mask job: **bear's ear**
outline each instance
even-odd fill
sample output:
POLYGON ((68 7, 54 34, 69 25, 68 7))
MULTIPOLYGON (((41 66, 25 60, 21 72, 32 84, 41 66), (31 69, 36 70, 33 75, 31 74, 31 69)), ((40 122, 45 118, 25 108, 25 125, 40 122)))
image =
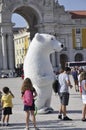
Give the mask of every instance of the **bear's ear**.
POLYGON ((37 33, 35 35, 36 40, 41 41, 43 40, 43 38, 41 34, 37 33))

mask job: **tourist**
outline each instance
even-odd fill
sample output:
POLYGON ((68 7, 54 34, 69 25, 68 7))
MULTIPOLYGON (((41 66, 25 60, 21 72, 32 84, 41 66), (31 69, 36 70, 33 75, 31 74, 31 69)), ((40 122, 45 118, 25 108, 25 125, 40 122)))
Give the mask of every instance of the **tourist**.
POLYGON ((23 83, 21 88, 21 92, 24 105, 24 110, 26 114, 26 126, 25 130, 29 130, 29 126, 30 114, 32 116, 32 120, 34 125, 35 130, 39 130, 36 126, 36 120, 34 110, 35 112, 35 102, 34 104, 35 99, 34 99, 37 95, 37 93, 35 89, 32 84, 31 80, 28 78, 26 78, 23 83))
POLYGON ((69 87, 72 88, 72 86, 70 82, 69 75, 71 71, 72 70, 68 67, 65 67, 64 71, 61 73, 60 73, 58 78, 59 80, 60 85, 59 94, 61 104, 59 112, 58 118, 62 120, 73 120, 71 119, 67 116, 67 112, 66 107, 68 105, 69 99, 69 87), (63 114, 63 119, 62 117, 63 114))
POLYGON ((86 121, 86 71, 82 71, 84 72, 81 72, 81 76, 80 77, 81 81, 82 93, 82 100, 83 104, 82 113, 82 121, 86 121))
POLYGON ((12 106, 13 108, 12 98, 14 98, 14 96, 12 92, 10 91, 8 87, 4 87, 3 89, 3 93, 5 94, 2 95, 1 102, 3 110, 3 118, 2 119, 3 123, 3 127, 4 125, 8 126, 9 124, 9 120, 10 116, 12 113, 12 106))

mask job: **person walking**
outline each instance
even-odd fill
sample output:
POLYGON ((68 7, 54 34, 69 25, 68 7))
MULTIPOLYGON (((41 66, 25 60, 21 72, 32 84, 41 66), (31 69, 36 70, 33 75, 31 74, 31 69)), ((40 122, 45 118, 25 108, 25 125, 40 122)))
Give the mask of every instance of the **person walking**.
POLYGON ((77 68, 73 67, 71 70, 71 73, 74 79, 75 85, 75 91, 78 92, 79 92, 79 91, 78 78, 78 72, 77 68))
POLYGON ((69 75, 71 71, 72 70, 68 67, 65 67, 64 71, 63 72, 59 74, 58 79, 60 84, 59 93, 60 100, 61 104, 59 112, 58 119, 67 120, 73 120, 71 119, 67 116, 67 112, 66 107, 68 105, 69 101, 69 87, 72 88, 73 87, 70 82, 69 75), (63 114, 63 119, 62 117, 63 114))
POLYGON ((34 100, 35 102, 35 98, 37 95, 37 93, 34 87, 33 86, 31 81, 30 78, 26 78, 23 83, 21 88, 21 92, 24 105, 24 110, 26 114, 26 126, 25 130, 29 130, 29 126, 30 114, 32 116, 32 120, 34 125, 35 130, 39 130, 36 126, 36 120, 34 110, 35 112, 35 105, 34 100))
POLYGON ((84 69, 82 67, 80 70, 79 68, 78 75, 78 83, 79 87, 80 95, 82 95, 82 91, 81 82, 81 74, 83 73, 84 69))
POLYGON ((81 74, 80 78, 81 80, 82 94, 82 100, 83 104, 82 113, 82 121, 86 121, 86 71, 83 71, 81 74))
POLYGON ((4 125, 8 126, 9 124, 9 120, 10 116, 12 113, 12 106, 13 108, 12 98, 14 98, 14 95, 13 94, 8 87, 4 87, 3 89, 3 93, 5 94, 2 95, 1 102, 3 110, 3 118, 2 119, 3 123, 3 127, 4 125))

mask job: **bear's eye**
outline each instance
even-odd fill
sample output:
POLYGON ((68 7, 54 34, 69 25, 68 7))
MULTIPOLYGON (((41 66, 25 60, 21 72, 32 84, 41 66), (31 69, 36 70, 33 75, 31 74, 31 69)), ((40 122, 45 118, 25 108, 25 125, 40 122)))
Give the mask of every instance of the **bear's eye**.
POLYGON ((54 38, 51 38, 51 40, 54 40, 54 38))

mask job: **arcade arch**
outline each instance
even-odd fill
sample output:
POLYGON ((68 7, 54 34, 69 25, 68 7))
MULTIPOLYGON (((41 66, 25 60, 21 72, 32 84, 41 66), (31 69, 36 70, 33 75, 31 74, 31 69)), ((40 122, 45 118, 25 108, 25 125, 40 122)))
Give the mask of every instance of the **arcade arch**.
POLYGON ((81 53, 77 53, 75 56, 75 61, 83 61, 83 55, 81 53))
POLYGON ((37 11, 37 10, 34 9, 34 8, 27 6, 21 6, 17 8, 12 12, 15 13, 16 13, 22 16, 26 21, 28 26, 28 30, 30 33, 30 38, 32 39, 35 33, 39 31, 38 30, 37 25, 40 20, 39 21, 40 17, 37 11))
POLYGON ((65 67, 65 63, 68 62, 68 56, 66 54, 62 54, 60 56, 60 60, 61 66, 64 70, 65 67))

